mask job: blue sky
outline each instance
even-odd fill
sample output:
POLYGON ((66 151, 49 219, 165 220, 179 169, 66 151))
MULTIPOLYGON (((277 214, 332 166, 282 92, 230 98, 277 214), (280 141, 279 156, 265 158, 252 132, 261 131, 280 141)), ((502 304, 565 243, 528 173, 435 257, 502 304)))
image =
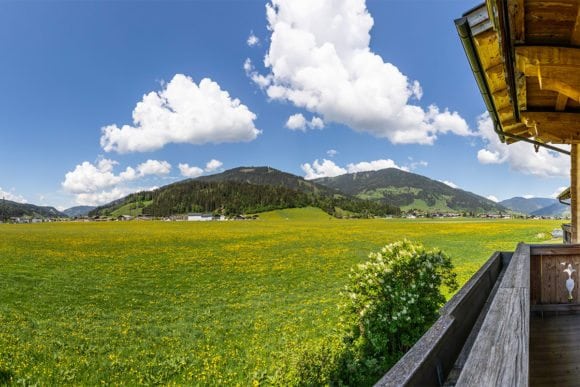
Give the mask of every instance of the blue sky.
POLYGON ((485 110, 452 21, 480 1, 339 0, 331 1, 219 1, 61 1, 0 1, 0 127, 2 150, 0 154, 0 194, 8 199, 64 208, 79 204, 101 204, 140 189, 162 186, 174 181, 244 165, 267 165, 308 178, 394 166, 437 179, 484 196, 492 195, 499 200, 521 195, 550 196, 568 183, 568 158, 542 150, 536 154, 530 144, 504 145, 493 135, 485 110))

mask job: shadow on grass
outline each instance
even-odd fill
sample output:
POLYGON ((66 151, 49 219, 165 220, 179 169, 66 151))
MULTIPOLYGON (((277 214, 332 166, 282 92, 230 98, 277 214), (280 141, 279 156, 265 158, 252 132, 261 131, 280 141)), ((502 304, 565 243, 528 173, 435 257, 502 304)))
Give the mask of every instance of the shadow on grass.
POLYGON ((0 369, 0 384, 7 384, 12 381, 12 380, 14 376, 13 372, 7 369, 0 369))

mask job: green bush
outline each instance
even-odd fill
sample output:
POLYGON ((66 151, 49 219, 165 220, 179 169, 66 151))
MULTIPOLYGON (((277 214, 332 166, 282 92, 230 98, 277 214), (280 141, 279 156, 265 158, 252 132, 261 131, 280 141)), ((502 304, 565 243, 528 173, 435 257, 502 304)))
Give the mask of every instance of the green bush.
POLYGON ((439 250, 427 250, 420 244, 404 240, 383 247, 380 251, 371 253, 368 261, 352 269, 349 282, 343 293, 342 312, 340 335, 327 339, 314 348, 305 349, 288 376, 288 383, 300 385, 371 385, 379 378, 417 341, 439 316, 438 311, 445 301, 440 287, 445 286, 452 290, 457 288, 456 278, 450 258, 439 250))

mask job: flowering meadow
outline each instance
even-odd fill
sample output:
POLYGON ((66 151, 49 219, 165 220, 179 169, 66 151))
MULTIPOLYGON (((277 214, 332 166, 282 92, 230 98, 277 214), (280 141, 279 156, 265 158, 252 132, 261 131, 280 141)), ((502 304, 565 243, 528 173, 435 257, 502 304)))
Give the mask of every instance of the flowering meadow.
POLYGON ((337 325, 341 292, 347 283, 351 267, 366 260, 369 253, 389 243, 405 238, 421 242, 428 248, 440 248, 450 256, 456 268, 459 283, 463 284, 495 250, 513 250, 518 241, 541 242, 561 221, 456 219, 450 220, 409 220, 403 219, 337 220, 317 209, 295 209, 262 214, 256 221, 202 222, 161 222, 51 223, 23 225, 0 224, 0 384, 79 385, 114 384, 240 385, 276 383, 285 364, 296 356, 304 344, 324 339, 337 325))

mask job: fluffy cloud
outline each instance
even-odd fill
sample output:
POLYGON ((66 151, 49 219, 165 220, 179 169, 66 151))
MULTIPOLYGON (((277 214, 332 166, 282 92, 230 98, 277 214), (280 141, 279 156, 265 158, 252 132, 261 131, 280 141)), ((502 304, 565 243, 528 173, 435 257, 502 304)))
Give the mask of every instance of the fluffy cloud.
POLYGON ((190 178, 193 178, 201 176, 204 172, 203 169, 200 168, 196 166, 190 166, 187 164, 181 164, 181 162, 178 166, 182 176, 190 178))
POLYGON ((149 175, 163 175, 169 173, 171 166, 168 162, 164 161, 150 160, 138 165, 136 169, 128 167, 122 172, 117 175, 112 171, 118 162, 108 159, 101 159, 95 164, 86 161, 76 166, 74 170, 66 173, 62 186, 67 192, 75 194, 88 193, 94 193, 117 185, 121 183, 131 181, 149 175))
POLYGON ((315 116, 308 122, 302 114, 298 113, 293 115, 289 117, 285 125, 288 129, 306 131, 307 128, 312 129, 320 129, 324 128, 324 121, 320 118, 315 116))
POLYGON ((317 158, 312 164, 308 163, 302 164, 301 167, 305 174, 305 179, 308 180, 324 177, 333 177, 348 173, 354 173, 370 171, 375 171, 387 168, 394 168, 406 170, 406 168, 398 166, 392 159, 386 159, 376 160, 368 162, 364 161, 355 164, 353 163, 348 164, 345 168, 339 166, 332 161, 331 160, 323 159, 322 164, 317 158))
POLYGON ((337 155, 338 153, 338 151, 334 149, 331 149, 326 152, 326 153, 329 157, 333 157, 337 155))
POLYGON ((486 198, 489 200, 490 200, 497 203, 499 202, 499 200, 496 196, 492 195, 488 195, 486 198))
POLYGON ((347 169, 348 173, 353 173, 369 171, 375 171, 388 168, 406 169, 399 166, 391 159, 379 159, 381 160, 376 160, 368 162, 360 162, 356 164, 351 164, 353 163, 347 165, 347 169))
POLYGON ((440 182, 445 184, 452 188, 456 188, 455 189, 459 188, 459 186, 452 182, 447 180, 439 180, 440 182))
POLYGON ((150 159, 145 162, 141 164, 137 168, 138 173, 139 171, 140 176, 151 175, 164 175, 168 174, 171 170, 171 165, 167 161, 163 161, 153 160, 150 159))
POLYGON ((161 91, 148 93, 136 106, 133 112, 133 126, 129 125, 118 126, 114 124, 103 128, 100 143, 104 150, 108 152, 115 151, 120 153, 154 151, 170 143, 187 143, 196 144, 250 141, 256 138, 260 132, 253 124, 257 116, 238 100, 234 99, 215 82, 207 78, 202 79, 198 86, 191 78, 178 73, 161 91))
POLYGON ((259 44, 260 40, 260 39, 251 32, 246 42, 248 46, 252 47, 259 44))
POLYGON ((214 159, 213 159, 206 163, 205 171, 208 172, 213 172, 217 170, 223 166, 223 164, 221 161, 214 159))
POLYGON ((128 187, 127 183, 152 175, 166 175, 171 171, 171 166, 167 161, 149 160, 140 164, 135 168, 129 167, 117 174, 113 171, 118 162, 110 159, 100 159, 95 164, 87 161, 77 165, 74 170, 66 173, 62 186, 66 192, 74 194, 76 203, 80 205, 100 205, 123 197, 131 193, 145 189, 143 188, 128 187))
POLYGON ((333 161, 325 159, 324 158, 321 164, 317 158, 312 164, 306 163, 301 165, 302 170, 306 173, 304 179, 309 180, 324 177, 332 177, 340 175, 347 173, 347 170, 336 165, 333 161))
POLYGON ((410 80, 394 65, 385 61, 370 49, 370 31, 374 22, 367 10, 365 0, 320 0, 314 8, 310 0, 272 0, 267 6, 267 18, 271 35, 271 44, 263 62, 270 73, 259 75, 249 60, 243 65, 249 77, 264 90, 270 99, 290 102, 296 106, 321 116, 327 122, 331 121, 347 125, 358 131, 369 133, 380 138, 386 138, 395 143, 433 144, 439 133, 452 133, 463 136, 472 135, 466 122, 456 112, 442 111, 433 105, 426 110, 419 106, 411 104, 412 100, 418 100, 423 96, 419 82, 410 80))
POLYGON ((89 192, 81 193, 77 194, 75 200, 78 205, 85 205, 96 206, 110 202, 124 197, 134 191, 132 190, 117 188, 113 188, 112 190, 106 191, 89 192))
POLYGON ((26 203, 28 202, 23 196, 19 195, 12 191, 6 191, 1 188, 3 187, 0 187, 0 199, 4 199, 20 203, 26 203))
POLYGON ((497 164, 508 163, 511 169, 526 174, 547 177, 553 176, 564 177, 568 177, 570 172, 570 160, 569 156, 540 147, 536 153, 532 145, 524 142, 518 142, 510 145, 502 144, 493 128, 493 123, 487 112, 478 117, 478 134, 484 141, 486 146, 478 151, 477 156, 480 163, 485 164, 497 164))

